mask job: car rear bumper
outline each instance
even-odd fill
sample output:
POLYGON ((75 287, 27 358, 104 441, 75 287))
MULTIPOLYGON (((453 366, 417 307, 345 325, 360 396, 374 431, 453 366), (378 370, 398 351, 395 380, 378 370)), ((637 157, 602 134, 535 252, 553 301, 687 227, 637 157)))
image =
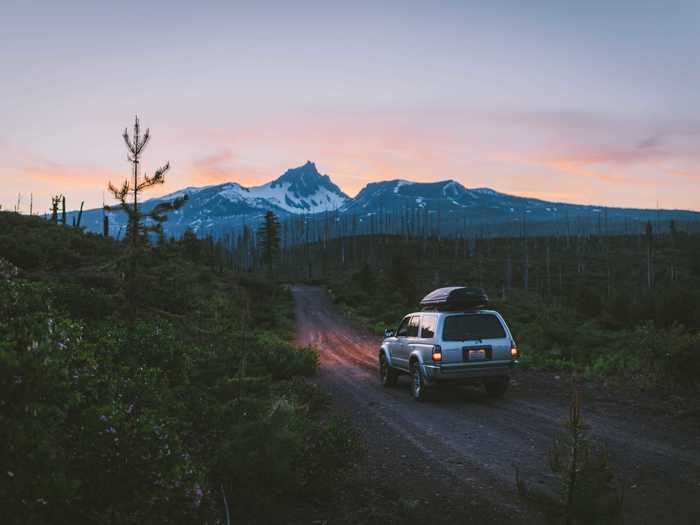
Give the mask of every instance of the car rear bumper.
POLYGON ((508 377, 512 375, 517 360, 510 360, 506 361, 499 361, 479 363, 464 363, 444 365, 436 365, 428 364, 423 366, 425 377, 429 382, 442 383, 449 383, 468 382, 484 378, 495 377, 508 377))

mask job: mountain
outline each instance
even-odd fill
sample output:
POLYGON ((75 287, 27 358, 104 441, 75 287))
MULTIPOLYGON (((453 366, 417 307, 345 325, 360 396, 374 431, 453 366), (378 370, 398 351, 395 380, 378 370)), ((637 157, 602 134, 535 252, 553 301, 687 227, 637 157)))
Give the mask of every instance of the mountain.
POLYGON ((303 166, 287 170, 284 174, 274 181, 258 188, 253 188, 252 191, 257 191, 271 202, 276 203, 282 208, 291 213, 316 213, 335 210, 342 206, 350 198, 333 183, 328 175, 321 175, 313 162, 308 161, 303 166))
MULTIPOLYGON (((531 234, 608 232, 613 233, 638 231, 646 221, 654 221, 656 225, 667 228, 671 220, 694 224, 693 228, 700 228, 700 213, 680 210, 659 210, 606 207, 553 202, 504 194, 488 188, 469 189, 454 180, 422 183, 396 179, 370 183, 353 198, 349 198, 328 176, 320 174, 313 162, 308 161, 304 165, 288 170, 276 179, 260 186, 246 187, 234 182, 202 187, 190 187, 162 197, 144 201, 143 206, 148 209, 163 201, 187 194, 189 199, 184 208, 172 213, 164 227, 168 236, 178 236, 191 227, 197 234, 219 236, 238 229, 245 224, 256 226, 268 210, 274 211, 282 220, 301 215, 309 216, 316 230, 328 231, 328 212, 334 212, 340 231, 369 232, 386 231, 390 233, 438 231, 445 234, 469 230, 475 234, 490 235, 518 235, 526 228, 531 234)), ((83 213, 82 225, 94 232, 102 232, 102 210, 89 210, 83 213)), ((119 236, 126 223, 126 218, 122 212, 110 212, 110 235, 119 236)))
POLYGON ((606 230, 610 232, 620 232, 633 223, 666 221, 663 227, 668 227, 669 220, 700 222, 700 213, 680 210, 659 210, 611 207, 554 202, 505 194, 489 188, 468 189, 454 180, 424 183, 399 180, 370 183, 341 208, 341 212, 359 215, 410 213, 415 217, 433 217, 427 220, 433 223, 443 232, 447 233, 463 228, 465 223, 475 225, 488 225, 492 231, 517 233, 514 224, 529 224, 541 233, 552 232, 555 224, 560 226, 566 222, 570 231, 581 233, 606 230))
MULTIPOLYGON (((211 234, 216 236, 246 224, 257 224, 268 209, 274 212, 282 219, 299 214, 317 214, 336 210, 350 200, 331 180, 329 176, 320 174, 313 162, 309 161, 302 166, 288 170, 278 178, 260 186, 246 187, 234 182, 202 187, 189 187, 167 195, 145 201, 142 206, 147 210, 162 202, 187 194, 189 199, 184 207, 172 213, 164 226, 167 235, 179 236, 188 228, 192 228, 199 235, 211 234)), ((81 222, 89 231, 102 232, 102 209, 85 211, 81 222)), ((109 212, 110 222, 110 234, 117 236, 126 225, 126 216, 121 212, 109 212)), ((70 222, 75 213, 69 215, 70 222)))
POLYGON ((482 207, 489 204, 505 205, 512 197, 485 188, 469 190, 454 180, 426 183, 420 183, 403 180, 392 180, 368 184, 354 199, 346 204, 342 209, 358 213, 383 210, 387 211, 403 209, 421 209, 427 211, 461 211, 482 207))

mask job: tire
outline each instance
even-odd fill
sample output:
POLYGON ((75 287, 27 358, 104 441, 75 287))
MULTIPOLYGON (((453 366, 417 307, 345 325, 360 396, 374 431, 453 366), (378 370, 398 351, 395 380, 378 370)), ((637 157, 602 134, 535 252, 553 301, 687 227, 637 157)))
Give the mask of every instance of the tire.
POLYGON ((425 383, 425 379, 418 363, 414 362, 411 366, 411 396, 417 401, 425 401, 428 397, 427 387, 425 383))
POLYGON ((494 398, 499 398, 503 397, 507 390, 509 386, 509 378, 500 378, 502 379, 490 380, 484 381, 484 385, 488 396, 494 398))
POLYGON ((383 387, 392 387, 397 384, 398 374, 392 367, 390 367, 383 352, 379 356, 379 368, 380 382, 383 387))

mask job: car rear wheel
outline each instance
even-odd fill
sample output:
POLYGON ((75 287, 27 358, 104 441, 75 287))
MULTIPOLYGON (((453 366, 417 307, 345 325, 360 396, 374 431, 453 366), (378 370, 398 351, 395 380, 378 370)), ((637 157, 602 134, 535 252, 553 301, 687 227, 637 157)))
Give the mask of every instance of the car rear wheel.
POLYGON ((387 387, 395 386, 397 382, 398 377, 398 373, 392 368, 389 365, 384 354, 380 354, 379 363, 380 381, 382 386, 387 387))
POLYGON ((414 362, 411 367, 411 394, 416 401, 422 401, 426 400, 428 392, 420 365, 416 362, 414 362))
POLYGON ((494 380, 488 380, 484 382, 484 385, 487 393, 490 397, 497 398, 503 397, 507 390, 509 386, 509 378, 501 378, 494 380))

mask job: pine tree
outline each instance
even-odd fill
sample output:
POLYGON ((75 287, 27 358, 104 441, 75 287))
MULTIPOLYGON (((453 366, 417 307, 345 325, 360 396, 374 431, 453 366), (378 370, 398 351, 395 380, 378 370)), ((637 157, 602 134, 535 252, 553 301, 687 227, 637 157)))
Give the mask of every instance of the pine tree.
MULTIPOLYGON (((139 288, 137 282, 138 260, 148 246, 149 235, 153 233, 159 236, 163 231, 162 225, 167 219, 166 212, 179 209, 187 199, 187 195, 173 200, 161 202, 146 212, 139 210, 139 196, 143 191, 165 182, 164 175, 169 168, 169 162, 160 168, 150 177, 145 173, 141 181, 139 174, 140 155, 147 143, 150 135, 148 128, 142 137, 138 118, 136 116, 132 142, 125 128, 123 137, 129 151, 128 160, 133 166, 133 181, 125 180, 120 188, 115 187, 110 180, 108 187, 119 204, 113 207, 105 206, 105 211, 113 211, 120 210, 124 211, 128 218, 127 231, 127 238, 130 247, 127 253, 127 260, 125 276, 127 300, 135 306, 139 288), (132 202, 127 202, 132 195, 132 202)), ((105 232, 108 232, 108 224, 105 224, 105 232)))
POLYGON ((265 215, 264 221, 259 230, 259 239, 260 251, 262 259, 262 263, 266 266, 269 274, 271 274, 275 263, 279 255, 280 245, 279 229, 280 227, 278 219, 272 211, 268 211, 265 215))
POLYGON ((589 427, 584 422, 581 412, 582 401, 580 392, 575 385, 569 409, 569 416, 562 431, 556 435, 554 446, 550 451, 550 469, 560 479, 562 501, 565 521, 566 525, 583 522, 592 523, 598 522, 609 523, 620 514, 622 507, 623 491, 608 458, 607 447, 591 439, 589 427))
POLYGON ((167 220, 166 212, 178 209, 186 202, 187 194, 172 201, 160 203, 146 213, 139 210, 139 196, 143 191, 165 182, 164 176, 169 168, 169 163, 155 171, 151 177, 145 174, 140 181, 139 172, 140 156, 150 137, 150 132, 148 128, 144 135, 140 136, 140 122, 136 116, 133 134, 133 143, 125 128, 123 138, 129 151, 128 160, 133 166, 133 181, 125 180, 121 187, 117 188, 110 182, 108 187, 119 204, 114 207, 106 207, 107 211, 121 209, 126 213, 128 218, 127 236, 133 247, 148 241, 148 233, 154 233, 158 234, 162 232, 162 223, 167 220), (132 196, 132 203, 127 202, 130 195, 132 196))

